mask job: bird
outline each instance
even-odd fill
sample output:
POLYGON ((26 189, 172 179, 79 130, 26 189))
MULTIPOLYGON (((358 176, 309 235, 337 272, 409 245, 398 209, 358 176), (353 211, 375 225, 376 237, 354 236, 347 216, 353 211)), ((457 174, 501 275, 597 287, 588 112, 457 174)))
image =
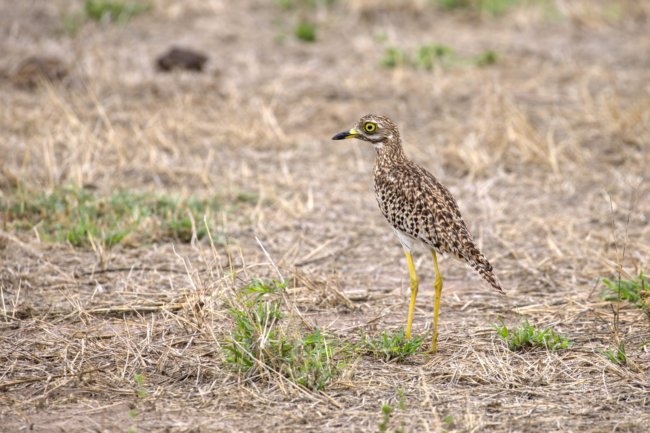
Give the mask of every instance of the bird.
POLYGON ((431 251, 435 273, 434 287, 435 291, 433 323, 433 336, 431 352, 437 352, 438 320, 443 281, 439 270, 437 254, 448 254, 467 263, 493 288, 503 295, 503 289, 490 263, 477 246, 461 215, 458 205, 451 193, 434 175, 411 160, 405 155, 397 125, 388 117, 372 114, 365 115, 350 129, 334 135, 332 140, 357 139, 368 142, 373 146, 376 152, 374 171, 374 190, 380 210, 394 230, 403 248, 406 258, 410 281, 410 298, 405 335, 406 339, 410 339, 416 298, 418 293, 419 283, 411 252, 415 244, 420 243, 431 251))

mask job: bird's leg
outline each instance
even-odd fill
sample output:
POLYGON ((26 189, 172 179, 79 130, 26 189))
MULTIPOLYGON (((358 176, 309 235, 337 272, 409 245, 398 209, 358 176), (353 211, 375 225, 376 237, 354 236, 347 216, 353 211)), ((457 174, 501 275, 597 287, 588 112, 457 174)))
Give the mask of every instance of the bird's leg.
POLYGON ((407 325, 405 335, 407 339, 410 339, 411 330, 414 312, 416 298, 418 290, 418 278, 415 269, 412 256, 410 250, 405 249, 405 253, 407 261, 409 271, 411 292, 410 303, 408 312, 407 325))
POLYGON ((433 332, 432 353, 435 353, 437 351, 438 323, 438 319, 440 302, 442 287, 442 278, 439 270, 436 252, 432 249, 432 253, 435 270, 435 277, 434 284, 435 292, 434 307, 433 328, 433 332))

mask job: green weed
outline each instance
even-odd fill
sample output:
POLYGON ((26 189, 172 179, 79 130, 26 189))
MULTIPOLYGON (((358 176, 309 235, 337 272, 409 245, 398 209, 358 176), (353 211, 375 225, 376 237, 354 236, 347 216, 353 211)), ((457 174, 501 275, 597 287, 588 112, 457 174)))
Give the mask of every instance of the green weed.
POLYGON ((337 0, 276 0, 276 3, 282 8, 288 10, 300 7, 307 8, 315 8, 319 6, 329 6, 335 3, 337 0))
POLYGON ((145 398, 149 394, 145 388, 145 376, 139 373, 135 373, 133 377, 136 399, 134 407, 129 409, 128 414, 131 419, 133 424, 131 426, 127 431, 130 433, 135 433, 137 430, 137 419, 139 415, 138 407, 141 399, 145 398))
POLYGON ((394 360, 399 362, 403 361, 410 356, 417 353, 423 342, 424 337, 420 336, 414 337, 410 339, 406 339, 403 329, 395 332, 386 331, 377 337, 373 338, 363 335, 360 347, 362 351, 375 357, 384 359, 386 361, 390 361, 394 360))
POLYGON ((137 2, 133 3, 126 3, 121 1, 99 0, 85 0, 83 11, 61 15, 61 24, 63 31, 67 34, 72 36, 76 35, 85 23, 89 20, 101 22, 116 22, 125 23, 133 17, 150 9, 150 4, 141 3, 137 2))
POLYGON ((141 373, 136 373, 134 376, 134 380, 136 387, 136 395, 138 398, 142 398, 147 397, 148 393, 145 388, 145 380, 144 375, 140 374, 141 373))
POLYGON ((624 341, 620 341, 616 349, 609 348, 605 351, 603 353, 607 359, 608 359, 613 363, 617 365, 627 365, 627 358, 626 354, 624 341))
POLYGON ((285 318, 279 294, 285 288, 283 284, 276 281, 255 280, 240 290, 234 304, 228 311, 233 322, 232 336, 223 347, 226 361, 238 371, 248 375, 260 371, 260 367, 266 367, 281 374, 296 383, 312 390, 322 390, 338 375, 344 363, 335 359, 335 351, 339 351, 337 342, 323 335, 319 329, 307 333, 293 332, 283 323, 285 318))
POLYGON ((411 52, 404 49, 392 46, 386 48, 380 62, 383 67, 390 68, 396 68, 407 67, 415 69, 431 70, 437 67, 448 68, 466 65, 475 65, 481 67, 497 63, 499 57, 495 51, 487 50, 473 58, 464 56, 457 55, 452 47, 442 44, 425 44, 414 48, 411 52))
POLYGON ((552 351, 569 348, 572 344, 570 340, 566 337, 557 333, 549 327, 542 330, 538 329, 532 325, 526 320, 523 324, 515 328, 509 329, 501 320, 501 327, 497 324, 493 325, 499 337, 505 341, 511 351, 521 351, 530 348, 541 347, 552 351))
POLYGON ((463 9, 478 12, 488 13, 495 16, 505 14, 510 9, 520 3, 520 0, 433 0, 442 8, 450 10, 463 9))
POLYGON ((294 33, 297 38, 302 41, 307 42, 316 42, 316 26, 312 23, 305 21, 300 21, 294 29, 294 33))
POLYGON ((437 4, 442 8, 451 10, 456 9, 463 7, 467 7, 468 5, 468 1, 466 0, 433 0, 431 1, 437 4))
POLYGON ((499 59, 499 55, 494 51, 490 50, 486 50, 477 56, 476 61, 476 66, 482 67, 492 65, 497 63, 499 59))
POLYGON ((602 295, 603 299, 607 301, 613 302, 622 300, 627 301, 644 311, 650 318, 650 279, 641 271, 639 276, 628 280, 624 279, 612 280, 605 278, 602 281, 606 288, 605 292, 602 295))
POLYGON ((130 3, 114 0, 85 0, 84 9, 86 16, 91 19, 97 21, 124 22, 137 15, 148 10, 150 5, 142 3, 130 3))
POLYGON ((452 48, 448 46, 439 44, 428 44, 418 47, 416 57, 417 61, 416 63, 418 67, 427 70, 432 70, 435 64, 446 65, 452 61, 454 53, 452 48))
POLYGON ((49 193, 19 189, 0 202, 0 213, 4 218, 5 225, 18 230, 37 230, 40 236, 46 240, 67 242, 76 247, 84 247, 96 242, 108 248, 127 241, 142 241, 147 242, 172 239, 182 242, 190 242, 195 232, 199 240, 208 234, 202 217, 217 212, 222 208, 220 201, 215 197, 207 199, 187 198, 122 191, 117 191, 106 197, 98 196, 90 190, 71 187, 60 187, 49 193))
POLYGON ((378 426, 378 429, 380 433, 384 433, 388 431, 391 415, 393 410, 391 406, 387 404, 383 404, 381 408, 382 418, 378 426))
MULTIPOLYGON (((394 411, 393 407, 388 404, 382 404, 381 410, 381 414, 382 418, 378 425, 378 429, 379 433, 388 433, 391 422, 391 418, 394 416, 394 411)), ((403 420, 401 426, 393 430, 394 433, 404 433, 404 424, 403 420)))
POLYGON ((389 68, 394 68, 403 67, 411 64, 409 56, 407 52, 401 49, 394 47, 388 47, 385 51, 384 56, 380 62, 382 66, 389 68))
MULTIPOLYGON (((314 42, 318 39, 317 34, 317 18, 316 9, 328 7, 335 3, 335 0, 276 0, 276 4, 282 9, 286 11, 292 11, 294 25, 292 32, 297 39, 304 42, 314 42)), ((286 34, 291 33, 285 29, 275 38, 279 42, 283 41, 286 34)))
MULTIPOLYGON (((378 431, 381 433, 385 433, 389 431, 390 424, 396 410, 389 404, 385 403, 381 407, 381 420, 378 425, 378 431)), ((398 408, 403 412, 406 408, 406 401, 404 393, 404 390, 400 388, 397 391, 398 399, 398 408)), ((401 426, 392 431, 395 433, 403 433, 405 430, 404 426, 404 422, 402 420, 401 426)))

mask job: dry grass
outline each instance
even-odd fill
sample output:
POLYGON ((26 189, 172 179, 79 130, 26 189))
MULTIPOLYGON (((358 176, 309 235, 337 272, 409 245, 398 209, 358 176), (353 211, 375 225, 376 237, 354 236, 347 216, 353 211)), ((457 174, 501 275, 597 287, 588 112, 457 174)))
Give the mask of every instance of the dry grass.
MULTIPOLYGON (((150 10, 122 24, 87 22, 74 34, 65 34, 61 16, 79 12, 77 1, 0 3, 1 69, 9 77, 27 55, 59 56, 70 69, 64 81, 29 90, 16 88, 8 78, 0 81, 1 202, 9 201, 18 187, 47 192, 64 185, 88 188, 101 197, 123 189, 205 199, 218 195, 228 204, 243 192, 257 198, 247 206, 210 215, 227 240, 181 243, 158 239, 105 248, 94 243, 82 248, 40 239, 39 230, 19 230, 6 214, 0 214, 0 419, 6 431, 259 431, 398 431, 641 431, 649 424, 650 323, 640 308, 602 301, 600 277, 633 276, 650 267, 650 184, 648 177, 650 134, 650 42, 646 36, 650 9, 644 1, 528 1, 499 17, 464 10, 446 11, 427 2, 338 1, 329 6, 283 9, 274 2, 154 1, 150 10), (495 266, 509 296, 495 296, 461 264, 444 258, 441 262, 445 284, 438 354, 419 353, 398 364, 357 353, 324 392, 309 391, 266 368, 246 377, 226 364, 221 347, 233 332, 228 306, 237 289, 253 278, 284 278, 288 287, 282 307, 297 334, 318 327, 347 345, 405 324, 408 280, 401 249, 377 210, 371 192, 372 150, 359 143, 331 143, 328 138, 370 111, 389 115, 401 125, 407 153, 432 171, 452 190, 482 247, 495 266), (471 59, 488 49, 499 53, 499 62, 486 68, 463 62, 429 70, 379 66, 386 46, 412 49, 432 42, 452 47, 460 58, 471 59), (542 329, 551 326, 574 342, 570 350, 510 352, 491 326, 502 318, 510 327, 525 318, 542 329), (171 45, 189 45, 211 56, 205 73, 157 74, 153 61, 171 45), (299 15, 308 13, 317 27, 317 42, 305 45, 291 35, 299 15), (602 354, 625 340, 627 365, 615 365, 602 354), (382 410, 384 403, 393 408, 387 425, 382 410)), ((429 338, 433 275, 427 254, 415 262, 422 276, 414 331, 429 338)))

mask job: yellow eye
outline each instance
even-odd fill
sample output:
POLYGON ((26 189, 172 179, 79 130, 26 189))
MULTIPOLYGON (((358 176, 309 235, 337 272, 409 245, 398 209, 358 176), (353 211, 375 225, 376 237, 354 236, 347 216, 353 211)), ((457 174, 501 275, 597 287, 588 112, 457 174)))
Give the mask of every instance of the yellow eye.
POLYGON ((372 122, 368 122, 364 124, 364 128, 366 132, 371 133, 375 132, 377 127, 378 126, 374 123, 372 122))

